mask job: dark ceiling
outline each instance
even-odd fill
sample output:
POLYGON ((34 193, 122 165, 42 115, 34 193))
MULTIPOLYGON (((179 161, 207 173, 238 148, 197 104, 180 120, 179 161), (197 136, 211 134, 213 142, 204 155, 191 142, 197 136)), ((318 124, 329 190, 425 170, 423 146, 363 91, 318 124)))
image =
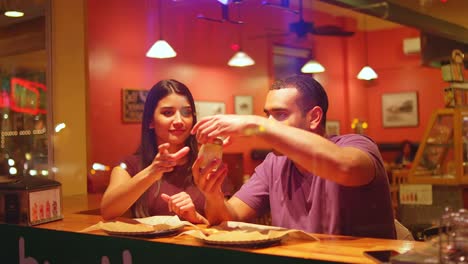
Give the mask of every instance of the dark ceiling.
POLYGON ((374 0, 319 0, 322 2, 339 6, 358 12, 363 13, 388 20, 403 25, 417 28, 424 32, 431 33, 446 38, 459 41, 468 44, 468 7, 468 0, 388 0, 384 1, 374 0))
POLYGON ((32 19, 40 16, 44 16, 46 11, 46 0, 18 0, 14 1, 10 0, 0 0, 0 12, 1 10, 0 19, 0 26, 4 26, 13 24, 32 19), (13 18, 7 17, 3 15, 4 11, 9 9, 13 9, 20 10, 24 12, 24 17, 17 18, 13 18))
POLYGON ((468 1, 464 0, 400 0, 388 0, 388 2, 407 8, 416 12, 455 24, 463 27, 468 28, 468 1))
MULTIPOLYGON (((388 0, 384 1, 378 0, 303 0, 305 8, 314 8, 318 7, 322 12, 329 12, 334 15, 344 12, 342 10, 347 10, 346 16, 355 16, 362 13, 370 15, 380 19, 420 29, 425 32, 431 33, 468 44, 468 11, 468 0, 388 0), (327 8, 331 5, 336 8, 327 8), (323 8, 324 3, 327 7, 323 8)), ((0 15, 0 27, 40 16, 44 14, 49 0, 0 0, 0 10, 4 10, 8 7, 14 6, 25 11, 25 17, 21 18, 10 18, 0 15)), ((375 21, 375 26, 370 25, 369 28, 376 29, 387 26, 384 23, 375 21)), ((290 0, 291 6, 298 6, 299 0, 290 0)), ((268 0, 268 2, 275 3, 281 3, 283 0, 268 0)), ((168 1, 194 1, 192 0, 165 0, 168 1)), ((261 0, 243 0, 246 1, 263 1, 261 0)), ((209 0, 215 2, 218 0, 209 0)))

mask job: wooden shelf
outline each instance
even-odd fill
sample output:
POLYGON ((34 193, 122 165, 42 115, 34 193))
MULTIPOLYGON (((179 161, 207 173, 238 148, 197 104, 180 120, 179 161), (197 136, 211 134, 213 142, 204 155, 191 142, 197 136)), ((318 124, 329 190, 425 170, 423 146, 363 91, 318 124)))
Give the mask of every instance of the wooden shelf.
POLYGON ((411 169, 408 176, 408 183, 420 183, 444 185, 459 185, 468 182, 468 176, 464 173, 468 163, 468 108, 464 107, 457 107, 451 108, 438 109, 432 114, 420 145, 417 152, 411 169))

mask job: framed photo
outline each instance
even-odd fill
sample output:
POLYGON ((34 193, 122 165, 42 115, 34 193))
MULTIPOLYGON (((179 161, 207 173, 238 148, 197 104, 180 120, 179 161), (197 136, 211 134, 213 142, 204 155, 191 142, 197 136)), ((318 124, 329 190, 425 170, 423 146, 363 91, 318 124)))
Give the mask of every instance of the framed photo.
POLYGON ((382 95, 382 113, 383 127, 401 127, 418 126, 418 101, 417 92, 413 92, 391 93, 382 95))
POLYGON ((196 109, 197 117, 198 120, 204 117, 219 114, 223 114, 225 113, 225 109, 226 107, 224 102, 220 102, 200 101, 195 101, 195 105, 196 109))
POLYGON ((124 123, 137 123, 142 121, 142 117, 144 108, 144 104, 146 100, 147 95, 149 91, 148 90, 130 89, 122 89, 122 119, 124 123))
POLYGON ((244 115, 248 115, 253 114, 253 96, 235 96, 234 100, 235 110, 235 114, 244 115))
POLYGON ((326 134, 330 136, 333 135, 340 135, 340 122, 335 120, 327 120, 326 123, 326 134))

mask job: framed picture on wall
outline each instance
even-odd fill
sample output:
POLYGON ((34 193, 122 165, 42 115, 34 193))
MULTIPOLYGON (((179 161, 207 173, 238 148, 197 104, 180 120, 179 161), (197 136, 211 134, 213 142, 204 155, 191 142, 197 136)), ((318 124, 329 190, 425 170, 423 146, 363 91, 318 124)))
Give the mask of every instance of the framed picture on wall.
POLYGON ((340 122, 335 120, 327 120, 326 123, 326 134, 330 136, 333 135, 340 135, 340 122))
POLYGON ((412 92, 390 93, 382 95, 382 113, 383 127, 409 127, 418 125, 418 99, 417 92, 413 91, 412 92))
POLYGON ((198 120, 204 117, 219 114, 223 114, 225 113, 225 109, 226 107, 224 102, 220 102, 202 101, 195 101, 195 105, 196 109, 197 117, 198 120))
POLYGON ((124 123, 137 123, 142 121, 143 110, 147 95, 149 91, 140 89, 122 89, 122 119, 124 123))
POLYGON ((243 96, 239 95, 234 97, 234 100, 235 114, 244 115, 248 115, 253 114, 253 96, 243 96))

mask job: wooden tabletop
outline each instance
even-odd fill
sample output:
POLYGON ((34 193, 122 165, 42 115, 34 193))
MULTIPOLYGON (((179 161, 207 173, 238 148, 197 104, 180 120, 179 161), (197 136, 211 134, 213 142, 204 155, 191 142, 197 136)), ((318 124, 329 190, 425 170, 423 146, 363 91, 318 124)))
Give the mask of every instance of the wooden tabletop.
MULTIPOLYGON (((373 250, 381 250, 392 249, 397 251, 403 253, 414 248, 422 249, 427 245, 422 242, 394 240, 341 236, 317 234, 313 234, 321 240, 317 241, 308 241, 293 239, 284 239, 280 244, 263 248, 250 248, 222 247, 256 254, 264 254, 314 260, 321 260, 350 263, 374 263, 362 254, 364 251, 373 250)), ((99 209, 100 195, 77 195, 63 198, 63 207, 64 219, 57 221, 35 226, 37 228, 47 229, 71 232, 78 232, 97 223, 102 220, 100 215, 99 209)), ((174 236, 170 237, 148 238, 138 238, 156 242, 201 247, 211 247, 196 239, 189 236, 174 236)), ((88 232, 91 234, 102 236, 108 236, 107 234, 99 230, 88 232)))

